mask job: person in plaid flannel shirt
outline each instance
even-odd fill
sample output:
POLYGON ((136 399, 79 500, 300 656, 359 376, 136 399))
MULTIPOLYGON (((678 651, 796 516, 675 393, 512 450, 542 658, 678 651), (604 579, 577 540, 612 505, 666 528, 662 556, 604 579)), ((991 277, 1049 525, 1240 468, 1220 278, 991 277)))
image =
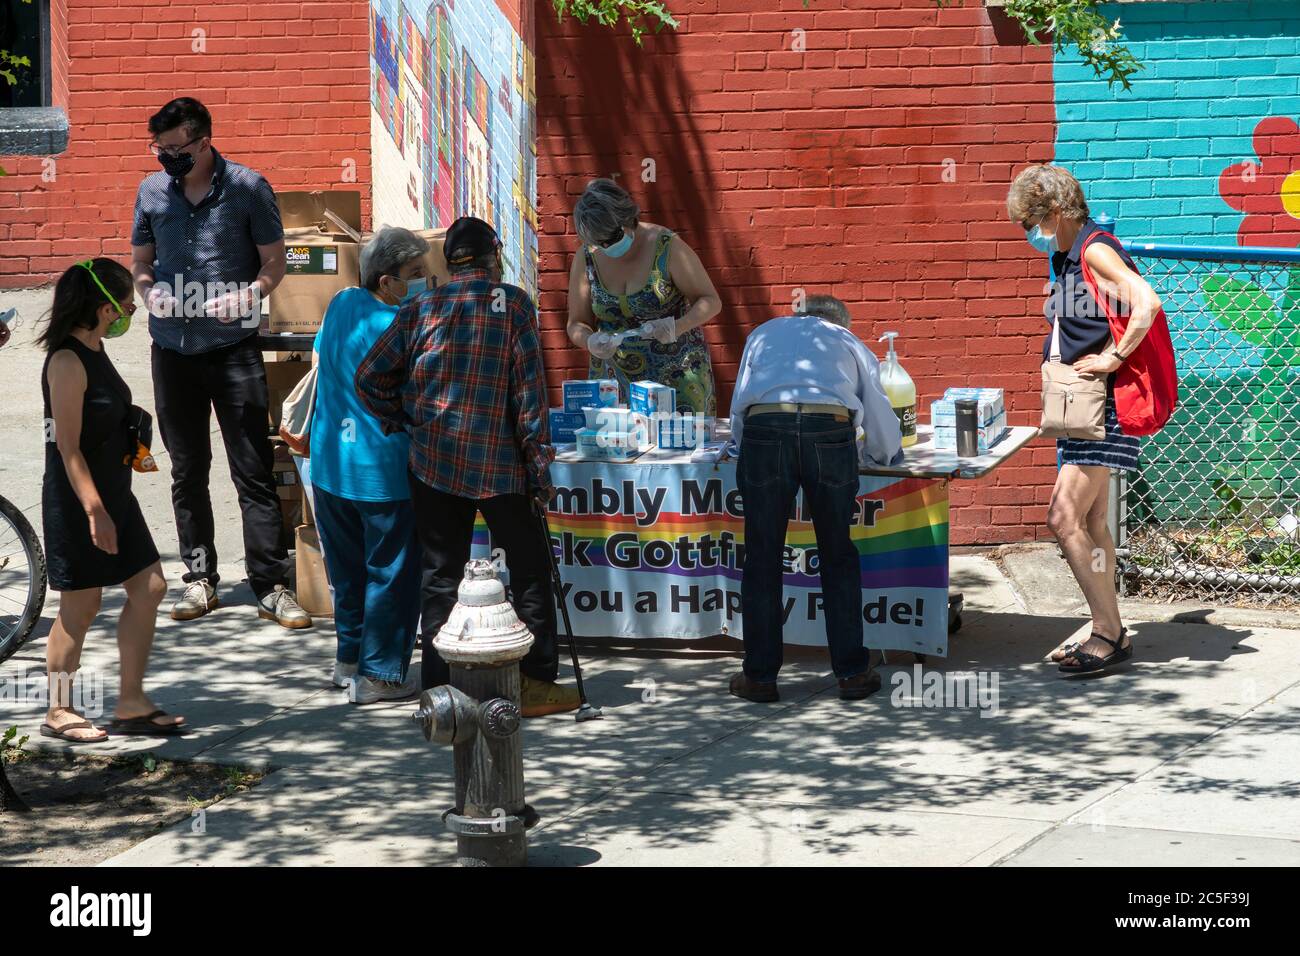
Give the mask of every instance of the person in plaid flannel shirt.
POLYGON ((443 241, 451 281, 406 301, 357 369, 355 384, 360 400, 389 434, 404 429, 410 436, 409 477, 422 555, 421 684, 426 689, 449 681, 449 670, 431 643, 450 615, 470 552, 476 512, 482 512, 495 547, 504 549, 515 610, 534 636, 534 644, 522 662, 521 710, 525 717, 576 710, 580 702, 575 689, 557 684, 556 607, 550 575, 550 544, 533 502, 548 503, 553 494, 548 468, 555 452, 550 443, 545 377, 535 308, 526 291, 502 281, 501 243, 492 227, 478 218, 462 217, 450 226, 443 241))

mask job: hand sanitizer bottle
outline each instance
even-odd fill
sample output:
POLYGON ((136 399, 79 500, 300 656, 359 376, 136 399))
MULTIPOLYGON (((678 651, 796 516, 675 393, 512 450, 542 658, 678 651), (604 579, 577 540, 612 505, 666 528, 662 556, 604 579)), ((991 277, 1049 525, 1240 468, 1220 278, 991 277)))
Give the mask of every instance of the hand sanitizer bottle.
POLYGON ((881 384, 899 420, 902 437, 902 446, 906 448, 916 443, 917 405, 915 383, 899 363, 895 348, 895 340, 899 333, 895 332, 888 332, 881 336, 880 341, 888 341, 888 354, 880 369, 881 384))

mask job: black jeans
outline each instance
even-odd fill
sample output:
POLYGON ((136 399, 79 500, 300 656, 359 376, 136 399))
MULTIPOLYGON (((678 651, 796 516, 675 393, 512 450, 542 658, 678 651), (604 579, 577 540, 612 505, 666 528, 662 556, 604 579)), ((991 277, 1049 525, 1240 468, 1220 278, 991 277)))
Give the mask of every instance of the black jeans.
POLYGON ((811 512, 818 552, 826 630, 833 671, 842 680, 869 670, 869 661, 864 645, 860 558, 850 536, 850 523, 856 505, 858 461, 854 427, 826 414, 773 413, 746 417, 742 433, 737 478, 743 501, 745 529, 745 554, 742 577, 742 609, 746 675, 756 681, 775 682, 783 660, 783 555, 788 520, 797 492, 802 488, 806 508, 811 512))
POLYGON ((475 515, 481 511, 487 524, 494 548, 503 548, 510 577, 510 598, 517 615, 534 637, 534 643, 519 665, 523 674, 538 681, 554 681, 559 673, 556 646, 556 606, 551 579, 550 544, 530 498, 523 494, 505 494, 482 499, 469 499, 440 492, 408 473, 422 558, 421 679, 423 690, 449 682, 449 668, 432 646, 432 641, 447 620, 457 600, 457 591, 470 555, 475 515))
POLYGON ((289 585, 289 556, 282 544, 282 515, 273 477, 273 451, 269 438, 268 391, 263 358, 252 338, 205 353, 186 355, 152 345, 152 368, 156 410, 161 437, 172 461, 172 496, 181 557, 186 566, 185 583, 205 579, 215 587, 219 580, 214 522, 209 485, 211 459, 210 412, 215 409, 242 515, 246 568, 251 588, 259 598, 278 585, 289 585))

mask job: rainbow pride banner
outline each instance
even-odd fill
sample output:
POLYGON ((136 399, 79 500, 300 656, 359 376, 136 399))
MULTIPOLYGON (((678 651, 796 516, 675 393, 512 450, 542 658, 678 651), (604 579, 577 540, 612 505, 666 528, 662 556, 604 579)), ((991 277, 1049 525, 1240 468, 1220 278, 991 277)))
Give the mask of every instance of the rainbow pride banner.
MULTIPOLYGON (((735 463, 616 463, 556 461, 550 472, 559 492, 547 517, 576 637, 663 638, 742 637, 741 583, 744 549, 743 501, 737 488, 735 463)), ((948 611, 948 496, 945 482, 918 478, 861 477, 851 535, 860 554, 866 645, 940 655, 946 654, 948 611)), ((800 497, 796 502, 787 532, 784 583, 784 639, 787 644, 824 646, 825 635, 815 534, 800 497)), ((491 554, 488 530, 480 515, 475 530, 474 555, 482 558, 491 554)))

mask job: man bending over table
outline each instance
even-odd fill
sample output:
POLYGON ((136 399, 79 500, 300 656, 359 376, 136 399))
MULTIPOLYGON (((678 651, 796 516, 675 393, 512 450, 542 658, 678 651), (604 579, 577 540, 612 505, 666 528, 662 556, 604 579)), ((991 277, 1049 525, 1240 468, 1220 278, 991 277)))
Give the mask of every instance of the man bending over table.
POLYGON ((900 424, 880 383, 877 357, 849 330, 850 317, 845 303, 829 295, 808 296, 805 313, 769 320, 749 335, 741 359, 731 407, 732 453, 739 452, 737 479, 744 503, 746 555, 741 579, 745 664, 730 682, 730 694, 755 702, 778 701, 777 676, 783 661, 783 554, 788 518, 797 492, 802 488, 813 522, 818 550, 828 644, 841 699, 858 701, 882 686, 864 646, 860 562, 849 532, 855 507, 860 463, 895 464, 902 456, 900 424))

